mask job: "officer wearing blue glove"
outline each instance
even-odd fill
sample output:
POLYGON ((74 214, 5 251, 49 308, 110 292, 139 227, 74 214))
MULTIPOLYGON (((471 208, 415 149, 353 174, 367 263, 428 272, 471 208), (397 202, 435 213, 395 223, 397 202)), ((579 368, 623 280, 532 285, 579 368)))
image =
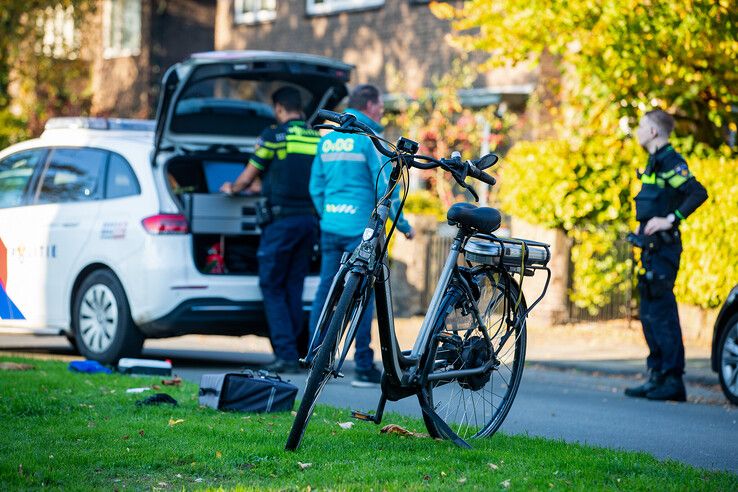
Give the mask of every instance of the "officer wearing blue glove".
MULTIPOLYGON (((338 271, 343 253, 353 251, 361 241, 363 231, 376 204, 375 197, 380 196, 385 192, 391 168, 388 164, 382 170, 382 162, 370 139, 364 136, 331 132, 321 138, 311 172, 310 191, 315 207, 320 217, 322 262, 320 282, 313 305, 310 320, 311 336, 315 329, 333 279, 338 271), (375 184, 380 173, 377 190, 375 184)), ((372 304, 371 301, 357 329, 355 358, 356 376, 352 386, 372 386, 380 383, 381 373, 373 364, 373 352, 370 346, 371 334, 372 304)), ((350 95, 347 111, 379 134, 384 130, 380 123, 384 110, 384 105, 379 90, 373 85, 358 85, 350 95)), ((397 229, 409 238, 414 236, 413 230, 401 214, 397 222, 397 229)), ((391 217, 395 217, 399 203, 399 188, 393 195, 391 217)))
POLYGON ((685 365, 684 348, 676 301, 673 290, 678 271, 682 247, 679 225, 707 199, 707 191, 691 174, 684 159, 668 141, 674 127, 674 118, 667 113, 659 109, 647 112, 642 118, 636 132, 639 142, 650 155, 644 172, 640 173, 641 189, 635 198, 636 212, 643 249, 641 253, 642 267, 637 280, 641 299, 640 314, 644 335, 650 351, 647 361, 647 366, 650 372, 649 380, 639 386, 625 389, 625 395, 633 397, 643 397, 653 400, 686 401, 686 392, 682 377, 685 365))

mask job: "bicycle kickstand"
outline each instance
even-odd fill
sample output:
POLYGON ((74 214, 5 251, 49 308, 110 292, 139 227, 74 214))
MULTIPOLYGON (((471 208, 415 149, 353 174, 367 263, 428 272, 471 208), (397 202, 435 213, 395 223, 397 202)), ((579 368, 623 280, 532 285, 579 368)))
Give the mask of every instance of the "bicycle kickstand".
POLYGON ((382 419, 383 414, 387 399, 383 393, 378 404, 377 409, 374 415, 373 415, 358 411, 352 411, 351 416, 356 419, 359 420, 372 422, 376 424, 380 424, 382 419))

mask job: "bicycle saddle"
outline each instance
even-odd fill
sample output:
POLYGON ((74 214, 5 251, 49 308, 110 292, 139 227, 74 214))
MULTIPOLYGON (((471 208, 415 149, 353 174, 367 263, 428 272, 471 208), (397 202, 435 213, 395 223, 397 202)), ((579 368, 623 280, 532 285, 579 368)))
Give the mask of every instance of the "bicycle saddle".
POLYGON ((448 222, 452 225, 458 224, 467 228, 475 230, 483 234, 489 234, 498 229, 501 223, 501 214, 497 209, 489 207, 480 207, 467 203, 458 203, 451 206, 447 213, 448 222))

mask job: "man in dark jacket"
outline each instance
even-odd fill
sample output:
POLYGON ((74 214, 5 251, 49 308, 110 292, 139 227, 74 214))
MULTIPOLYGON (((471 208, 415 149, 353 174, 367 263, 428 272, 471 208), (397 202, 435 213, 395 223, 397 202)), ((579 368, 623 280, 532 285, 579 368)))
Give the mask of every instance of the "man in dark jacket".
POLYGON ((650 377, 644 384, 624 390, 627 396, 661 400, 686 401, 686 392, 682 378, 685 366, 684 349, 675 296, 673 291, 682 249, 679 224, 697 209, 707 198, 707 191, 691 174, 684 159, 668 141, 674 127, 674 118, 667 113, 659 109, 647 112, 642 118, 636 132, 639 142, 650 155, 645 171, 639 175, 643 186, 635 198, 636 217, 640 224, 638 233, 642 235, 641 268, 639 272, 638 285, 641 299, 640 314, 644 335, 650 351, 647 361, 650 377))
POLYGON ((259 262, 259 280, 272 344, 276 359, 267 369, 276 372, 299 372, 297 341, 304 328, 302 298, 304 282, 308 272, 318 229, 317 219, 308 188, 312 163, 320 136, 317 131, 307 128, 302 112, 301 98, 298 89, 284 86, 272 95, 277 124, 266 129, 259 137, 253 154, 245 170, 233 183, 225 183, 220 190, 228 194, 237 193, 250 187, 258 175, 262 177, 261 191, 266 200, 265 215, 272 217, 262 224, 262 233, 257 257, 259 262))

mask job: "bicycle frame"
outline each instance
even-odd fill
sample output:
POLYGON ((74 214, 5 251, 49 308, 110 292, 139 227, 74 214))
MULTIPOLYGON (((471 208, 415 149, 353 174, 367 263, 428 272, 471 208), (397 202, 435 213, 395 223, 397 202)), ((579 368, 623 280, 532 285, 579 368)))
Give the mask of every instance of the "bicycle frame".
MULTIPOLYGON (((358 133, 370 137, 380 154, 387 156, 393 164, 386 190, 371 214, 360 243, 353 252, 344 254, 339 270, 334 277, 308 349, 310 358, 322 344, 325 330, 330 330, 332 338, 318 353, 321 374, 311 372, 306 391, 311 395, 301 405, 288 440, 287 449, 297 449, 322 386, 331 377, 342 377, 340 373, 373 289, 378 320, 381 354, 384 370, 381 382, 381 395, 375 415, 354 411, 352 417, 380 424, 386 401, 396 401, 412 395, 417 396, 426 425, 433 437, 444 437, 463 447, 471 447, 435 412, 439 407, 433 407, 433 390, 439 386, 469 378, 479 375, 483 378, 502 363, 491 341, 506 327, 500 338, 500 348, 510 336, 515 336, 515 351, 524 350, 525 344, 517 346, 517 336, 524 333, 525 317, 545 294, 552 274, 546 265, 551 253, 547 251, 542 262, 536 255, 528 262, 527 240, 497 238, 493 234, 481 234, 476 227, 461 220, 412 350, 401 351, 395 331, 390 278, 386 271, 386 247, 388 240, 385 230, 390 214, 391 197, 405 168, 430 169, 440 167, 450 172, 458 184, 477 197, 473 188, 465 182, 467 175, 492 186, 496 181, 483 171, 496 162, 496 156, 487 155, 476 161, 462 162, 458 152, 449 159, 438 159, 417 154, 418 144, 402 137, 388 150, 366 125, 361 124, 352 116, 323 111, 325 119, 336 123, 348 133, 358 133), (460 337, 444 335, 446 314, 456 309, 473 316, 473 328, 467 329, 468 349, 473 355, 478 341, 484 338, 493 351, 484 354, 485 362, 465 368, 447 359, 447 355, 436 356, 440 347, 460 337), (495 290, 501 293, 490 306, 503 306, 499 324, 491 337, 477 303, 481 296, 483 276, 489 277, 495 290), (522 279, 537 269, 545 269, 549 274, 540 295, 528 308, 522 293, 522 279), (493 255, 475 243, 475 250, 466 241, 477 236, 482 240, 501 243, 493 255), (511 255, 520 265, 504 263, 503 244, 518 244, 510 249, 520 253, 511 255), (473 254, 472 260, 481 265, 457 266, 461 254, 473 254), (516 293, 517 299, 508 297, 511 290, 516 293), (478 328, 482 337, 470 333, 478 328), (520 283, 513 277, 520 274, 520 283)), ((520 365, 508 400, 500 410, 498 425, 505 419, 523 372, 520 365)), ((535 247, 548 249, 548 245, 537 243, 535 247)), ((515 355, 516 366, 523 361, 515 355)), ((398 212, 405 206, 404 197, 398 212)), ((326 124, 325 129, 336 129, 326 124)))
MULTIPOLYGON (((429 306, 418 336, 410 353, 406 355, 401 350, 395 333, 391 285, 388 277, 376 278, 376 271, 385 268, 386 252, 383 258, 378 257, 385 248, 386 240, 385 227, 390 211, 390 198, 385 196, 375 210, 364 232, 362 241, 342 265, 335 277, 327 298, 326 306, 334 294, 338 282, 350 275, 358 275, 369 281, 374 290, 382 360, 389 385, 398 390, 405 388, 414 390, 403 397, 412 395, 417 388, 418 376, 417 370, 433 333, 433 322, 452 278, 465 240, 468 236, 461 230, 454 239, 429 306)), ((349 328, 343 350, 334 370, 338 374, 344 362, 358 322, 358 318, 349 328)), ((458 371, 446 371, 443 377, 464 376, 484 372, 489 367, 482 367, 458 371)), ((391 190, 397 185, 402 166, 398 162, 391 173, 387 189, 391 190)), ((307 352, 312 353, 319 343, 321 335, 316 329, 307 352)), ((326 315, 325 305, 317 326, 322 325, 326 315)), ((427 376, 429 380, 434 379, 432 374, 427 376)))

